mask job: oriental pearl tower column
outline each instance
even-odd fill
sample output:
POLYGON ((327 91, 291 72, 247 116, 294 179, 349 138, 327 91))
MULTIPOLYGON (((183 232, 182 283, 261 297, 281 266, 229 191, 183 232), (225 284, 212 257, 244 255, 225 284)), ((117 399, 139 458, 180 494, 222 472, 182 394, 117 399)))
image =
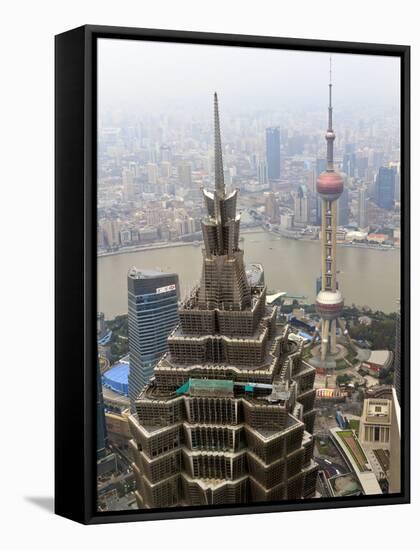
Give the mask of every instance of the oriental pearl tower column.
POLYGON ((328 124, 326 135, 327 147, 327 168, 325 172, 321 173, 317 181, 317 191, 322 201, 321 247, 322 269, 321 289, 316 298, 316 309, 321 318, 320 325, 321 347, 321 360, 324 364, 327 356, 337 354, 336 336, 337 321, 344 305, 343 298, 337 286, 336 273, 336 240, 337 218, 337 201, 343 191, 343 180, 340 174, 334 170, 333 147, 335 136, 332 126, 332 86, 330 69, 328 124))

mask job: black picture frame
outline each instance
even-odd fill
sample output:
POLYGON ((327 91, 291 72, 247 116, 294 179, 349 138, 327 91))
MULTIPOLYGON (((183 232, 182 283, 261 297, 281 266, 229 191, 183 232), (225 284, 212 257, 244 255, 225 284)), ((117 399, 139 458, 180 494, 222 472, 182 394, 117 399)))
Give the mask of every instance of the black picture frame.
POLYGON ((244 514, 410 503, 410 193, 410 47, 405 45, 376 44, 178 31, 86 25, 55 36, 55 136, 55 351, 55 513, 65 517, 86 524, 244 514), (401 442, 401 493, 388 495, 304 500, 272 504, 256 504, 237 506, 207 506, 125 512, 96 512, 96 463, 95 456, 96 426, 96 135, 96 53, 98 38, 110 38, 258 48, 274 48, 311 51, 395 56, 400 58, 401 66, 401 347, 403 369, 402 375, 401 442))

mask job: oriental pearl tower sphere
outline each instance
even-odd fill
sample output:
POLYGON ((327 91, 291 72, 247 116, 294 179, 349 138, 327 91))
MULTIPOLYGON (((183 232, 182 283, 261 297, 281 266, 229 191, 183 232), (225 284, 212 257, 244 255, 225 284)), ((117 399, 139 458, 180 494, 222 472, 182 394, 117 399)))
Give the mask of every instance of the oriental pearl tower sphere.
POLYGON ((336 273, 336 240, 337 218, 337 201, 343 191, 343 177, 334 170, 333 147, 335 136, 332 126, 332 94, 331 71, 331 58, 330 60, 329 106, 328 111, 328 128, 326 133, 327 149, 327 167, 325 172, 321 173, 317 181, 317 191, 322 201, 321 246, 322 268, 321 289, 316 298, 316 309, 321 318, 320 334, 321 338, 321 361, 325 361, 328 355, 333 355, 337 353, 336 338, 337 321, 344 305, 343 298, 337 286, 336 273))

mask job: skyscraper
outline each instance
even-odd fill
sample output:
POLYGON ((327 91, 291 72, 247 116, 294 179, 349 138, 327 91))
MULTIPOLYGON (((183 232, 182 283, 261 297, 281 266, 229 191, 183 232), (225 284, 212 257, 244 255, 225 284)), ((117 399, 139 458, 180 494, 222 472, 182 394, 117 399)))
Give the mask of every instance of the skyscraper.
POLYGON ((257 163, 257 176, 259 183, 263 186, 268 184, 268 177, 267 162, 264 160, 259 160, 257 163))
POLYGON ((316 297, 316 308, 321 318, 321 361, 325 361, 327 354, 333 355, 337 353, 336 338, 337 320, 344 304, 343 298, 338 288, 336 277, 336 240, 337 218, 337 202, 343 191, 343 177, 334 170, 333 147, 335 136, 332 125, 332 83, 330 78, 329 89, 328 127, 326 134, 327 148, 327 169, 319 177, 317 181, 317 191, 322 200, 321 247, 322 266, 321 283, 321 290, 316 297))
POLYGON ((135 200, 136 196, 136 187, 134 179, 135 177, 135 166, 131 166, 128 168, 123 168, 122 173, 123 197, 127 201, 131 201, 135 200))
POLYGON ((128 322, 130 365, 129 378, 128 382, 130 403, 132 407, 140 392, 153 376, 153 370, 157 362, 167 350, 167 337, 178 321, 177 307, 179 291, 178 275, 155 271, 139 270, 132 266, 127 275, 128 287, 128 322))
POLYGON ((380 167, 378 174, 377 174, 375 186, 376 202, 379 207, 385 209, 390 210, 394 208, 395 191, 395 168, 380 167))
POLYGON ((308 191, 305 185, 300 185, 297 192, 294 195, 294 221, 296 226, 305 227, 309 224, 310 207, 310 203, 309 198, 308 191))
POLYGON ((267 168, 268 178, 270 182, 275 181, 280 179, 281 162, 280 155, 280 129, 277 127, 271 127, 266 129, 266 146, 267 168))
POLYGON ((367 189, 363 184, 358 190, 358 225, 360 229, 364 229, 368 226, 367 211, 367 189))
MULTIPOLYGON (((315 167, 316 175, 316 182, 319 177, 321 173, 325 171, 327 166, 326 159, 324 158, 317 158, 315 167)), ((322 201, 320 196, 316 195, 315 203, 316 209, 316 220, 315 218, 316 225, 321 225, 322 209, 322 201)))
POLYGON ((237 189, 228 194, 225 190, 217 97, 215 93, 214 106, 215 150, 215 190, 203 192, 207 215, 202 221, 204 244, 201 283, 189 294, 179 308, 179 324, 168 337, 168 351, 155 368, 155 380, 145 388, 136 402, 136 413, 130 419, 133 440, 131 446, 139 506, 148 508, 189 505, 227 504, 300 498, 314 496, 317 467, 313 461, 314 383, 315 369, 302 362, 302 346, 288 340, 289 327, 276 325, 277 308, 266 304, 266 287, 261 273, 257 278, 245 270, 243 252, 239 247, 239 230, 240 218, 236 211, 237 189))
POLYGON ((192 173, 191 164, 190 164, 186 162, 181 162, 178 166, 177 170, 179 183, 184 187, 190 188, 192 184, 192 173))
POLYGON ((158 181, 158 167, 156 163, 148 163, 147 166, 147 179, 149 184, 152 185, 156 185, 158 181))
POLYGON ((279 206, 275 194, 271 192, 267 192, 269 193, 265 193, 265 214, 268 220, 272 223, 277 223, 279 220, 279 213, 280 215, 279 206))
MULTIPOLYGON (((338 226, 344 226, 348 225, 349 221, 349 194, 348 190, 344 184, 342 194, 338 200, 337 217, 337 222, 338 226)), ((343 177, 344 181, 345 181, 344 175, 343 177)))

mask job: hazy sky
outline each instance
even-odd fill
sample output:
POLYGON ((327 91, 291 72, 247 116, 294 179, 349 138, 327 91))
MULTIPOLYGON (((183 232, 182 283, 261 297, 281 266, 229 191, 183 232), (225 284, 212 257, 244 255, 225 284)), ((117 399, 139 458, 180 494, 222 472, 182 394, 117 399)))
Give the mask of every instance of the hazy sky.
MULTIPOLYGON (((221 99, 224 110, 234 113, 271 109, 285 111, 288 107, 295 109, 306 107, 321 109, 326 107, 329 72, 329 54, 325 53, 183 44, 110 39, 100 39, 98 49, 99 103, 101 109, 132 111, 141 114, 154 113, 164 113, 171 109, 208 113, 213 93, 216 89, 221 99)), ((333 54, 334 107, 338 110, 360 105, 398 108, 399 98, 400 60, 396 57, 343 54, 333 54)))

